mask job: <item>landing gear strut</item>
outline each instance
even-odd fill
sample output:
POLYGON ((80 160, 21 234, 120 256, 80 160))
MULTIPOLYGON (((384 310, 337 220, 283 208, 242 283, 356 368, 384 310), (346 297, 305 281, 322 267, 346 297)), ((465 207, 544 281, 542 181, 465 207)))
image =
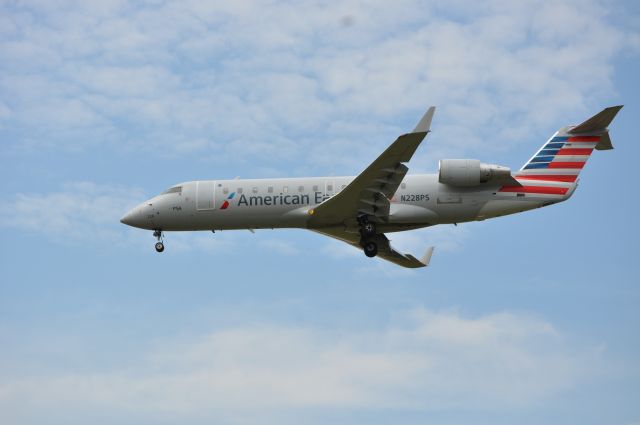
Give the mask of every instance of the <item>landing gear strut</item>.
POLYGON ((164 245, 162 241, 162 231, 160 230, 155 230, 153 234, 157 239, 159 241, 155 244, 155 248, 157 252, 163 252, 164 250, 164 245))

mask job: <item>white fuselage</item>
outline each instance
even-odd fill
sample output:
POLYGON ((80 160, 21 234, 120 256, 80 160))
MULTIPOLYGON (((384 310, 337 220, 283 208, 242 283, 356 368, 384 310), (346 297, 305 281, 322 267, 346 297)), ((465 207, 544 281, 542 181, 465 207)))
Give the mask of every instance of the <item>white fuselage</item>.
POLYGON ((125 225, 154 230, 156 252, 164 252, 163 231, 181 231, 280 228, 298 228, 307 229, 342 241, 362 250, 367 257, 378 257, 406 268, 427 267, 433 252, 432 246, 420 257, 394 249, 385 233, 401 231, 442 224, 476 221, 526 211, 567 200, 576 189, 578 176, 593 151, 613 149, 607 126, 623 106, 609 107, 580 124, 561 128, 514 174, 509 167, 484 163, 477 159, 440 159, 438 174, 408 175, 408 163, 428 133, 435 109, 432 105, 426 112, 412 131, 401 135, 356 177, 324 177, 304 178, 194 181, 175 186, 129 211, 121 220, 125 225))
MULTIPOLYGON (((168 231, 220 230, 275 228, 314 228, 308 224, 313 208, 343 190, 355 177, 312 177, 306 178, 214 180, 186 182, 150 199, 131 210, 122 220, 126 224, 141 228, 168 231)), ((505 192, 500 192, 501 184, 487 183, 472 187, 454 187, 439 183, 437 174, 406 175, 392 200, 388 222, 379 224, 379 232, 389 232, 407 230, 439 224, 454 223, 481 220, 524 211, 567 200, 575 189, 576 183, 556 183, 570 189, 564 195, 505 192)), ((330 226, 348 226, 348 223, 336 222, 330 226)))

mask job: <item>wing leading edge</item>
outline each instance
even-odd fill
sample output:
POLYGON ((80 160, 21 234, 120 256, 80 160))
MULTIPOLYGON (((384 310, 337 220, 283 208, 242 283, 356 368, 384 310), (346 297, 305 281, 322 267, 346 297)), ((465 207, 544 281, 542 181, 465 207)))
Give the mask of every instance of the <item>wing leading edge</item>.
POLYGON ((385 222, 389 219, 390 201, 407 172, 408 168, 404 163, 409 161, 429 131, 435 109, 432 105, 427 111, 412 132, 400 136, 374 161, 345 188, 339 193, 319 205, 310 212, 309 226, 313 228, 338 224, 353 225, 359 216, 364 215, 375 221, 385 222))

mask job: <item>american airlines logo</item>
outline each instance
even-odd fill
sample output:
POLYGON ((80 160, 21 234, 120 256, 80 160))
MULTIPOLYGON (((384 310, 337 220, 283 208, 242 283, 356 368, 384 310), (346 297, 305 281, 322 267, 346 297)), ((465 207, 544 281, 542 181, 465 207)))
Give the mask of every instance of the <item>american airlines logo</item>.
POLYGON ((234 198, 235 194, 235 192, 232 192, 223 203, 220 208, 222 210, 227 209, 229 206, 230 205, 229 200, 231 200, 234 198))

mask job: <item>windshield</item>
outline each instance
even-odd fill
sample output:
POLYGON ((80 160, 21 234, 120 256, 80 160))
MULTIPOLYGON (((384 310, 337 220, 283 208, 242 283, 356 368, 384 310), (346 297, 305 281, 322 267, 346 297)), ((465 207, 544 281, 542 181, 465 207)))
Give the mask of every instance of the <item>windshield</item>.
POLYGON ((161 195, 173 193, 181 193, 182 189, 182 186, 176 186, 168 189, 164 192, 161 195))

